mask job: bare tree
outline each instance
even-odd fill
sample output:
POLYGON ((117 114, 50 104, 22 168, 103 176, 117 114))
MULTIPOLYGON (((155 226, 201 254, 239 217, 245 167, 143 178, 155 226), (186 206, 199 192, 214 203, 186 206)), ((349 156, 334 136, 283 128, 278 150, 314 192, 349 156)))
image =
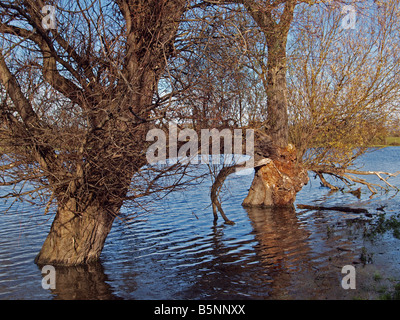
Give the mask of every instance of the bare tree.
MULTIPOLYGON (((289 142, 289 124, 304 134, 303 126, 289 117, 288 101, 292 102, 290 117, 298 110, 304 110, 306 103, 293 103, 293 95, 288 96, 286 75, 288 70, 287 45, 296 5, 311 1, 263 1, 251 0, 211 1, 155 0, 76 1, 47 2, 28 0, 0 1, 0 29, 2 48, 0 53, 1 113, 0 129, 2 186, 13 186, 13 191, 4 196, 33 201, 47 201, 47 210, 54 205, 57 210, 50 232, 36 260, 40 264, 75 265, 97 260, 115 218, 119 216, 121 206, 128 200, 135 202, 145 195, 186 184, 191 177, 162 183, 177 173, 187 174, 185 166, 174 165, 156 170, 146 165, 146 136, 150 129, 164 127, 169 119, 181 120, 185 125, 189 124, 198 130, 204 125, 223 127, 253 127, 256 131, 256 176, 244 205, 284 206, 293 204, 296 194, 307 181, 307 167, 303 165, 295 148, 289 142), (240 15, 238 24, 221 24, 221 17, 243 14, 243 9, 256 25, 263 41, 254 43, 254 48, 265 49, 254 54, 255 50, 241 51, 249 44, 248 19, 240 15), (267 105, 259 109, 261 121, 255 121, 257 109, 245 124, 242 115, 249 110, 250 100, 259 101, 264 99, 267 105), (261 99, 251 95, 243 96, 246 86, 251 86, 255 74, 257 84, 262 83, 264 94, 261 99), (205 8, 226 6, 235 10, 216 14, 208 21, 205 8), (189 103, 176 109, 178 98, 189 103), (215 64, 214 72, 205 73, 215 64), (225 47, 218 46, 224 37, 225 47), (56 8, 56 15, 52 17, 52 8, 56 8)), ((364 101, 360 90, 358 98, 352 100, 353 114, 365 112, 378 105, 395 82, 386 81, 387 87, 379 92, 380 96, 369 95, 364 101)), ((212 190, 214 216, 218 209, 226 219, 218 200, 218 194, 225 178, 235 166, 220 171, 212 190)), ((361 83, 368 93, 376 92, 375 82, 386 77, 383 73, 374 79, 364 78, 362 82, 351 82, 354 89, 361 83)), ((327 174, 351 174, 334 167, 312 168, 327 174)), ((352 91, 339 91, 341 106, 352 91)), ((315 113, 309 112, 311 122, 317 115, 320 105, 315 103, 315 113)), ((343 123, 343 117, 336 114, 331 123, 343 123)), ((305 59, 302 70, 308 70, 311 61, 305 59)), ((318 94, 318 86, 311 86, 315 98, 318 94)), ((335 111, 338 104, 332 104, 329 110, 335 111)), ((324 136, 321 130, 313 141, 324 136)), ((382 54, 380 67, 386 61, 382 54)), ((394 68, 387 76, 397 74, 394 68)), ((347 65, 341 65, 343 75, 347 65)))
MULTIPOLYGON (((262 35, 265 50, 262 55, 252 56, 254 65, 253 73, 257 71, 265 92, 267 105, 265 121, 251 124, 257 129, 257 141, 255 146, 256 174, 248 195, 242 205, 251 206, 288 206, 293 205, 296 194, 308 180, 306 172, 299 163, 295 148, 289 144, 289 133, 287 87, 287 59, 286 50, 289 31, 293 20, 295 7, 300 2, 295 0, 276 1, 235 0, 229 1, 205 1, 214 5, 224 5, 228 4, 241 5, 254 22, 262 35)), ((211 197, 214 206, 223 214, 217 195, 227 175, 231 170, 225 169, 216 177, 211 197)))
MULTIPOLYGON (((295 194, 307 180, 305 176, 305 170, 313 170, 325 185, 337 189, 325 179, 324 174, 338 178, 349 186, 353 183, 364 184, 374 193, 379 188, 385 190, 397 188, 389 183, 388 179, 399 174, 376 171, 364 171, 351 168, 358 157, 370 149, 372 141, 384 132, 387 121, 395 109, 398 98, 398 45, 393 39, 398 37, 397 32, 398 0, 381 3, 359 1, 351 3, 358 16, 358 31, 343 29, 344 15, 342 11, 344 1, 319 1, 319 5, 309 1, 220 1, 219 3, 242 3, 265 37, 265 52, 249 51, 249 60, 255 61, 253 71, 262 79, 267 97, 267 107, 266 134, 270 136, 270 147, 265 150, 271 151, 271 145, 275 144, 275 151, 272 155, 261 151, 269 139, 264 134, 259 138, 265 142, 256 147, 256 156, 270 158, 269 165, 256 166, 256 175, 244 205, 290 205, 294 202, 295 194), (359 175, 377 175, 383 184, 371 184, 359 175), (297 150, 283 148, 289 142, 293 143, 297 150), (287 42, 290 29, 292 31, 289 46, 287 42), (287 89, 287 74, 290 83, 287 89), (297 157, 288 150, 297 152, 297 157)), ((221 207, 216 197, 228 172, 233 170, 223 169, 216 181, 212 197, 217 208, 221 207)), ((219 1, 208 1, 213 4, 219 1)))
POLYGON ((25 191, 8 194, 20 197, 41 194, 57 206, 57 212, 49 234, 36 260, 40 264, 78 265, 98 259, 113 222, 125 200, 134 200, 141 195, 143 181, 138 176, 142 167, 146 164, 146 146, 145 139, 152 120, 153 98, 158 86, 158 82, 168 61, 174 54, 174 42, 181 17, 187 7, 186 0, 145 1, 135 0, 78 2, 60 1, 56 8, 56 29, 49 28, 49 12, 44 5, 56 5, 52 2, 24 0, 20 1, 1 1, 0 6, 0 29, 2 45, 0 56, 0 79, 2 86, 1 114, 2 156, 2 185, 20 185, 26 181, 25 191))

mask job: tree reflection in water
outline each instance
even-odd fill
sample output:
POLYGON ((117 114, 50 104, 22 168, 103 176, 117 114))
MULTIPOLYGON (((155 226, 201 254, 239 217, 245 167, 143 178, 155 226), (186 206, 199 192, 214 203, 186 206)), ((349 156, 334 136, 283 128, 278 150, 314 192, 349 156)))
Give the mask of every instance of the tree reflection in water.
POLYGON ((255 233, 255 237, 259 244, 255 249, 260 259, 270 274, 272 279, 271 284, 272 296, 284 296, 287 294, 286 289, 289 288, 294 277, 307 270, 312 271, 309 254, 311 251, 307 240, 310 233, 300 225, 294 207, 284 207, 282 208, 245 208, 251 221, 255 233))
POLYGON ((56 267, 56 288, 51 291, 55 300, 114 300, 119 299, 112 293, 112 287, 108 284, 108 279, 100 262, 90 263, 92 264, 72 267, 56 267))

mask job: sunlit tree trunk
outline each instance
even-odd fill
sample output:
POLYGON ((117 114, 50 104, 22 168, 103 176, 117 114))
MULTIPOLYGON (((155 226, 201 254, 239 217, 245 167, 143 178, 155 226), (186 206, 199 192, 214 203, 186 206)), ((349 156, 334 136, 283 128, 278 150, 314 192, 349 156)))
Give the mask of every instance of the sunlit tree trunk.
POLYGON ((263 82, 267 97, 267 132, 276 148, 275 156, 270 158, 269 164, 257 169, 253 182, 248 194, 243 203, 244 206, 263 206, 272 207, 293 206, 297 193, 308 180, 307 171, 302 168, 297 158, 294 146, 288 144, 289 129, 288 116, 287 82, 286 78, 287 64, 286 51, 287 39, 294 12, 296 1, 284 1, 284 7, 278 23, 273 13, 274 7, 268 7, 255 1, 245 1, 244 4, 264 35, 268 50, 267 65, 262 69, 263 82))
POLYGON ((107 236, 111 229, 115 216, 113 212, 118 212, 119 208, 113 208, 113 211, 97 202, 88 203, 84 211, 78 213, 75 199, 70 199, 65 205, 59 206, 54 220, 48 235, 44 243, 40 252, 37 256, 35 262, 40 265, 50 264, 51 265, 77 265, 89 263, 98 260, 101 253, 107 236))

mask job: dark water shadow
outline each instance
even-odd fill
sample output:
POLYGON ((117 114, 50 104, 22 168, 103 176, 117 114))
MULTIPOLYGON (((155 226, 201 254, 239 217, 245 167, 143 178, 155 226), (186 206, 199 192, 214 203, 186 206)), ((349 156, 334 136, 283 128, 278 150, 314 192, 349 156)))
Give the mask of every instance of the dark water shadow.
POLYGON ((117 300, 121 299, 114 294, 104 270, 103 265, 99 262, 86 265, 71 267, 55 267, 56 277, 55 289, 50 289, 54 300, 117 300))

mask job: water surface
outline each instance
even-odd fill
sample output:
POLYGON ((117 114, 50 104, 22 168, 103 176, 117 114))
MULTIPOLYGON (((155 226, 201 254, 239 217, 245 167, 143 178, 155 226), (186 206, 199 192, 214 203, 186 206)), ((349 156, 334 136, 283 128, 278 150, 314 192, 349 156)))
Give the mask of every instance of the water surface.
MULTIPOLYGON (((244 209, 241 204, 249 189, 253 176, 232 176, 228 180, 223 195, 223 206, 228 217, 235 222, 235 226, 225 225, 221 219, 214 225, 209 196, 209 183, 205 182, 184 192, 172 194, 165 199, 146 208, 149 212, 132 220, 124 219, 116 221, 108 238, 99 263, 83 267, 71 268, 57 268, 56 290, 44 290, 41 285, 42 277, 40 270, 33 262, 48 232, 53 216, 46 215, 24 203, 19 203, 6 214, 0 215, 0 299, 257 299, 347 299, 360 298, 373 299, 379 297, 377 278, 378 273, 386 286, 400 280, 399 273, 400 268, 399 240, 389 232, 373 240, 365 237, 365 231, 369 223, 382 211, 377 209, 383 207, 387 215, 400 213, 398 195, 393 192, 372 196, 365 187, 360 198, 348 193, 338 192, 332 193, 310 175, 310 182, 298 195, 296 204, 341 205, 368 209, 371 215, 352 214, 334 211, 312 211, 293 209, 244 209), (341 267, 350 264, 355 266, 357 273, 357 290, 344 290, 341 286, 341 267)), ((400 148, 392 147, 366 155, 359 161, 365 165, 364 170, 382 170, 394 172, 400 169, 400 148)), ((137 213, 131 208, 124 208, 124 214, 137 213)), ((0 203, 0 210, 4 212, 9 204, 0 203)), ((390 182, 400 185, 397 177, 390 182)), ((367 178, 374 182, 379 178, 367 178)))

